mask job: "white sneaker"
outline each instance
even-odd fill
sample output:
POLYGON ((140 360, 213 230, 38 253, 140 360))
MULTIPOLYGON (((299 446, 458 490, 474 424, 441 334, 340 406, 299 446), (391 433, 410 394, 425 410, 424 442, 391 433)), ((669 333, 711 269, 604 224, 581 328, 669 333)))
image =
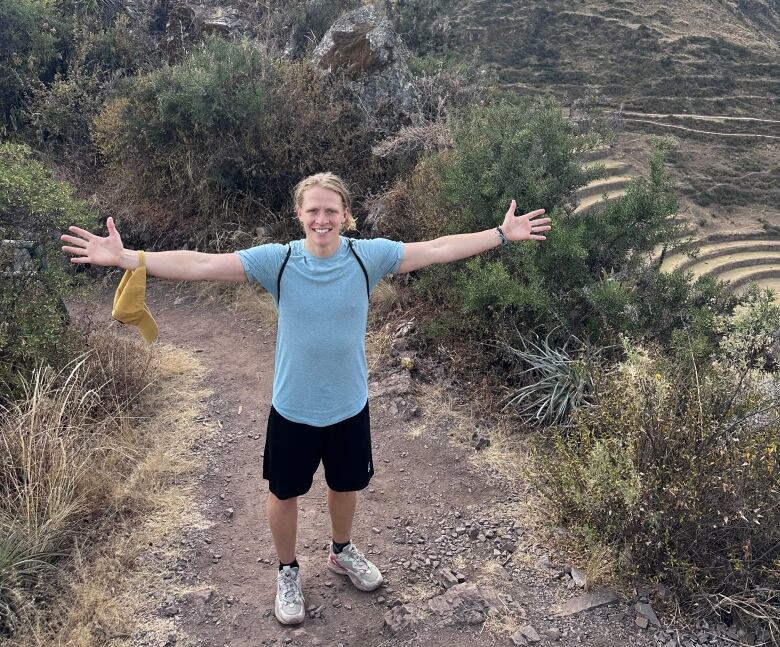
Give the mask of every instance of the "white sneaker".
POLYGON ((304 599, 301 588, 301 580, 298 567, 284 566, 277 576, 277 592, 275 600, 275 616, 280 623, 287 625, 298 624, 304 621, 305 614, 304 599))
POLYGON ((377 567, 372 563, 350 542, 339 554, 334 553, 331 545, 327 566, 329 570, 339 574, 348 576, 356 588, 365 591, 372 591, 376 589, 382 584, 383 578, 377 567))

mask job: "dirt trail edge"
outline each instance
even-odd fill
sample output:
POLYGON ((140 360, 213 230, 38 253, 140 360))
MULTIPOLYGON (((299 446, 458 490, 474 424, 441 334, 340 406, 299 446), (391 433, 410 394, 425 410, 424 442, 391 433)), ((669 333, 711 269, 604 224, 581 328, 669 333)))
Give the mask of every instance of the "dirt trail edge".
POLYGON ((260 645, 380 647, 395 645, 466 646, 542 644, 624 646, 658 645, 659 637, 635 624, 634 600, 622 599, 576 615, 560 616, 553 611, 554 605, 583 594, 571 577, 545 559, 545 548, 534 541, 517 512, 523 501, 522 491, 497 475, 476 470, 469 457, 477 450, 451 441, 446 426, 429 419, 420 434, 421 413, 415 403, 415 386, 403 369, 373 386, 370 406, 376 475, 361 496, 353 534, 354 541, 382 570, 386 583, 374 593, 363 593, 326 569, 329 526, 321 467, 311 491, 299 500, 298 559, 300 563, 308 616, 300 627, 282 627, 273 615, 277 563, 265 516, 266 483, 260 478, 265 427, 271 397, 274 354, 274 329, 242 314, 234 315, 221 306, 195 304, 195 300, 156 283, 149 287, 148 301, 160 328, 160 341, 197 353, 206 368, 206 386, 214 393, 193 424, 214 423, 220 431, 196 446, 206 468, 196 475, 199 511, 211 524, 207 529, 188 529, 175 541, 185 554, 170 565, 171 575, 189 593, 157 599, 154 613, 174 620, 177 629, 162 640, 139 634, 134 644, 250 647, 260 645))

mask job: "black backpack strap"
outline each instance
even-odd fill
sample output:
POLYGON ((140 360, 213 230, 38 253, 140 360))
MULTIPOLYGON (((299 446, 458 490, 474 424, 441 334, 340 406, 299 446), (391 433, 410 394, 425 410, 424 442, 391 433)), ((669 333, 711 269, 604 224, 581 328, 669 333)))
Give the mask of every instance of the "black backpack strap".
POLYGON ((277 279, 277 305, 280 300, 280 294, 281 278, 291 254, 291 245, 288 244, 288 249, 284 260, 279 271, 277 279))
POLYGON ((367 272, 363 262, 359 256, 356 252, 353 246, 353 239, 349 238, 348 241, 349 248, 357 260, 360 266, 365 278, 366 284, 367 295, 370 299, 370 293, 369 280, 367 272))

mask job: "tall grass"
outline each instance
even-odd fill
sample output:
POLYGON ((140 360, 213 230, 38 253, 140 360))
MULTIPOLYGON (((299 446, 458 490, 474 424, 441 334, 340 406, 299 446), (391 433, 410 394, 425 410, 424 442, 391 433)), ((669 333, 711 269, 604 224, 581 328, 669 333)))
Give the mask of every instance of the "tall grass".
POLYGON ((0 409, 0 636, 11 636, 31 617, 35 606, 49 595, 54 568, 60 558, 68 554, 75 542, 90 531, 121 502, 115 494, 137 450, 129 417, 137 399, 149 383, 150 355, 138 346, 107 335, 91 335, 89 350, 60 370, 41 365, 24 381, 22 398, 0 409))

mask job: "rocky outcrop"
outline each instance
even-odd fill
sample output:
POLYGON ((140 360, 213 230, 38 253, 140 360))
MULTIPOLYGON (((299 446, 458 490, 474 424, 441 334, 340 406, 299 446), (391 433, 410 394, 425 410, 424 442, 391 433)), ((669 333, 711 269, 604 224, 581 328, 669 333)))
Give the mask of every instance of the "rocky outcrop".
POLYGON ((329 71, 346 73, 351 79, 364 107, 374 115, 382 113, 395 113, 412 114, 417 96, 417 91, 405 61, 402 44, 387 19, 382 17, 372 7, 363 7, 343 15, 334 23, 314 50, 312 61, 317 65, 329 71))

